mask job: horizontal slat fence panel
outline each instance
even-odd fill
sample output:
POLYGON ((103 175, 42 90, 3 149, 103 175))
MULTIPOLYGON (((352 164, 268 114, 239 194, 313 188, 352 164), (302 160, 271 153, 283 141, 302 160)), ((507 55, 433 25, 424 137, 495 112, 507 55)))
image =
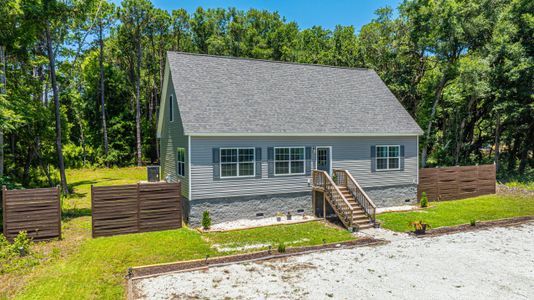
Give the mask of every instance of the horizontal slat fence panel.
POLYGON ((437 201, 461 199, 488 194, 494 194, 496 191, 496 169, 494 164, 489 165, 469 166, 440 168, 428 168, 420 169, 419 174, 418 197, 420 201, 422 192, 426 192, 429 201, 437 201))
POLYGON ((11 241, 22 231, 26 231, 33 240, 44 240, 61 237, 61 221, 60 192, 58 187, 52 188, 42 188, 22 190, 8 190, 3 186, 2 191, 3 234, 11 241))
POLYGON ((182 214, 180 194, 181 185, 179 183, 143 183, 132 185, 105 186, 99 187, 92 186, 91 190, 92 208, 92 231, 93 237, 108 236, 122 234, 163 230, 180 228, 182 225, 182 214))

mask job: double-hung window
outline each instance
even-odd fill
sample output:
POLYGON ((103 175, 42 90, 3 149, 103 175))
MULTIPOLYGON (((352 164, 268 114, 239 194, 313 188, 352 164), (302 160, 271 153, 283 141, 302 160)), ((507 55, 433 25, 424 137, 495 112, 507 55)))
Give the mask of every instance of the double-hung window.
POLYGON ((400 145, 381 145, 376 147, 376 170, 400 170, 400 145))
POLYGON ((251 177, 255 176, 255 148, 220 148, 220 178, 235 177, 251 177))
POLYGON ((185 176, 185 148, 177 148, 177 175, 181 176, 185 176))
POLYGON ((305 147, 274 147, 274 175, 301 175, 305 174, 305 147))

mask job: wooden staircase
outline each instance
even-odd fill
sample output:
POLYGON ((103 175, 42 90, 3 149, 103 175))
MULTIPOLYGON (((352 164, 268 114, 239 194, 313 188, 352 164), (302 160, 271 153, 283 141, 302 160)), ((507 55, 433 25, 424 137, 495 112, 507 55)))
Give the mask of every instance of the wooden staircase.
POLYGON ((337 186, 343 195, 351 205, 353 209, 352 212, 352 225, 357 224, 359 229, 365 229, 373 227, 373 222, 362 207, 359 204, 356 199, 352 194, 347 187, 343 186, 337 186))
POLYGON ((313 190, 322 192, 324 196, 324 202, 330 204, 336 214, 344 225, 350 230, 359 230, 373 227, 376 221, 375 217, 376 211, 376 207, 372 201, 353 177, 347 170, 335 169, 331 178, 327 172, 317 170, 313 170, 312 174, 313 178, 313 190))

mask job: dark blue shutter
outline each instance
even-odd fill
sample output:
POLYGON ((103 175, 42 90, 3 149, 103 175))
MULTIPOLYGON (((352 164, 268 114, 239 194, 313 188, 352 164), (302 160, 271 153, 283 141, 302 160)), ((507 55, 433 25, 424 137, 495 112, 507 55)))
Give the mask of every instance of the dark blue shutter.
POLYGON ((268 160, 268 177, 273 177, 274 175, 274 149, 273 147, 269 147, 267 148, 268 160))
POLYGON ((255 177, 257 178, 261 178, 262 174, 262 148, 260 147, 256 147, 255 150, 255 156, 256 172, 255 177))
POLYGON ((212 154, 213 172, 213 179, 216 180, 220 179, 220 166, 219 162, 220 156, 220 149, 218 148, 213 148, 212 150, 212 154))
POLYGON ((404 161, 405 161, 404 157, 405 157, 404 145, 400 145, 400 170, 403 171, 404 169, 404 165, 405 165, 404 161))
POLYGON ((370 147, 370 152, 371 150, 370 156, 371 160, 370 162, 371 168, 371 172, 375 172, 376 170, 376 145, 375 147, 374 145, 370 147))
POLYGON ((311 175, 312 162, 311 157, 312 157, 311 152, 311 147, 306 147, 305 150, 305 163, 306 175, 311 175))

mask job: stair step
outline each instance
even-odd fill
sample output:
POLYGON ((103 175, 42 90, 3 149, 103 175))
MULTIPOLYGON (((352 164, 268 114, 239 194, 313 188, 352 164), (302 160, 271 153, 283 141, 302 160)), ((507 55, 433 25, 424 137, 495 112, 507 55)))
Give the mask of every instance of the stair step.
POLYGON ((374 226, 371 224, 368 224, 364 225, 358 225, 358 226, 360 230, 365 229, 371 228, 374 226))

